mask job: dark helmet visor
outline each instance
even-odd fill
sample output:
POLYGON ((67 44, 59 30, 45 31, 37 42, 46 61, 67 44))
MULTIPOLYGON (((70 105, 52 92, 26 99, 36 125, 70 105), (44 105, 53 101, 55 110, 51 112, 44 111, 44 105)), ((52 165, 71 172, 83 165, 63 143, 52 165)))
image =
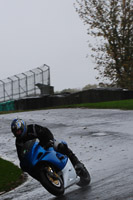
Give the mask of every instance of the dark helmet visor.
POLYGON ((16 137, 20 136, 22 133, 22 129, 19 129, 16 128, 12 129, 12 131, 16 137))

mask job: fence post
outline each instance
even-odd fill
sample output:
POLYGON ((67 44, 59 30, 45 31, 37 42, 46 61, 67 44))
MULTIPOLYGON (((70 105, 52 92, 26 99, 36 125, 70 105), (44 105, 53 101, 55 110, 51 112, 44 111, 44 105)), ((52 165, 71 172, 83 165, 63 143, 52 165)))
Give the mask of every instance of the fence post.
POLYGON ((21 73, 26 77, 26 94, 28 97, 28 86, 27 75, 25 73, 21 73))
POLYGON ((18 80, 19 93, 19 99, 20 97, 20 79, 16 74, 15 76, 18 80))
POLYGON ((42 73, 42 84, 44 84, 43 71, 39 66, 38 68, 42 73))
POLYGON ((11 89, 12 101, 13 99, 13 81, 9 76, 8 78, 10 81, 11 79, 11 89))
POLYGON ((50 87, 50 67, 48 65, 44 64, 44 67, 45 65, 48 69, 48 84, 50 87))
POLYGON ((0 80, 2 82, 3 86, 4 99, 5 102, 5 85, 4 81, 0 80))
POLYGON ((32 72, 34 75, 34 93, 36 96, 36 90, 35 83, 36 85, 35 75, 35 71, 34 73, 31 69, 30 72, 32 72))

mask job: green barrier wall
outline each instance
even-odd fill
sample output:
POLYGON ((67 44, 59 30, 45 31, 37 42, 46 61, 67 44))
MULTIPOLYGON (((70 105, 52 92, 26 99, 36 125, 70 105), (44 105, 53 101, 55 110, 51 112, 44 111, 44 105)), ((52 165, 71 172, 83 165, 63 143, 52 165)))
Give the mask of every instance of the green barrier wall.
POLYGON ((4 102, 0 103, 0 111, 11 111, 15 110, 15 106, 14 101, 6 101, 8 102, 4 102))

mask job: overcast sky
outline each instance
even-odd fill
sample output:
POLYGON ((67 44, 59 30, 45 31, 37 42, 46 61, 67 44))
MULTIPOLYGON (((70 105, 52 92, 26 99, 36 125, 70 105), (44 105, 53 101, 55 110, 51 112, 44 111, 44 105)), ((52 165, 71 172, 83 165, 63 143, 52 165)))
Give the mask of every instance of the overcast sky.
POLYGON ((73 7, 74 0, 0 0, 0 73, 0 78, 1 80, 14 75, 33 69, 42 65, 43 64, 50 66, 51 78, 51 85, 53 85, 56 91, 58 91, 69 88, 81 88, 88 84, 92 84, 97 83, 95 78, 96 72, 94 71, 95 63, 92 62, 91 57, 86 58, 86 55, 89 54, 89 50, 87 42, 88 38, 86 28, 76 12, 74 6, 73 7))

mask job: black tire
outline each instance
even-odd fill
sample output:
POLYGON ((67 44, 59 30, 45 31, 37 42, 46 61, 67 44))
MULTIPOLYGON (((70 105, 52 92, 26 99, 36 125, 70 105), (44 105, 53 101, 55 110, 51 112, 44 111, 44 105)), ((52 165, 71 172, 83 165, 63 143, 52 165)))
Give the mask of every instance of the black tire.
POLYGON ((87 171, 86 177, 82 177, 81 175, 80 180, 77 184, 78 186, 83 187, 84 187, 90 184, 91 178, 89 172, 87 171))
POLYGON ((64 192, 64 186, 62 178, 58 175, 57 170, 55 170, 55 168, 53 166, 44 164, 45 165, 41 165, 40 170, 40 182, 44 188, 52 194, 56 196, 59 196, 63 194, 64 192))

